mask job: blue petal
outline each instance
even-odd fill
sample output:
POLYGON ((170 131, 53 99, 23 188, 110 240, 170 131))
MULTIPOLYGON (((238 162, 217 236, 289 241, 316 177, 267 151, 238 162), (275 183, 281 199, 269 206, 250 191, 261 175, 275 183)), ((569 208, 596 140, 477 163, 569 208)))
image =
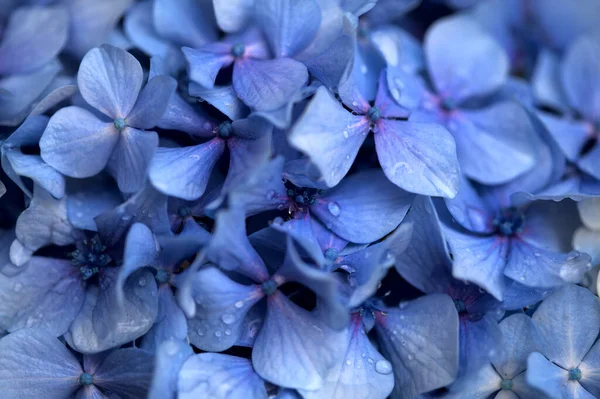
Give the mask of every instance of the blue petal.
POLYGON ((358 17, 372 9, 376 4, 378 0, 343 0, 339 3, 342 9, 355 15, 358 17))
POLYGON ((533 352, 537 352, 543 349, 542 339, 537 330, 534 322, 527 316, 523 314, 514 314, 503 320, 499 323, 499 327, 502 333, 502 342, 500 350, 501 355, 500 358, 492 362, 500 376, 505 379, 512 379, 519 374, 526 370, 528 356, 533 352))
POLYGON ((444 292, 453 280, 451 269, 452 264, 441 229, 437 213, 430 198, 422 196, 416 196, 411 208, 402 225, 412 223, 413 227, 409 238, 410 243, 404 252, 400 252, 392 245, 392 250, 397 258, 394 265, 399 274, 412 285, 425 293, 444 292))
POLYGON ((552 137, 557 143, 566 156, 571 161, 575 161, 579 158, 580 152, 588 139, 590 134, 590 126, 583 122, 560 118, 548 113, 539 112, 537 115, 547 128, 552 137))
POLYGON ((40 397, 52 399, 64 399, 74 394, 80 386, 79 377, 83 371, 78 361, 62 342, 42 330, 28 329, 16 332, 0 340, 0 388, 4 397, 9 398, 40 397))
POLYGON ((187 62, 187 69, 190 80, 198 84, 202 87, 208 89, 214 88, 215 80, 220 70, 230 65, 235 59, 231 53, 232 45, 224 43, 214 43, 198 49, 183 47, 182 50, 187 62))
POLYGON ((502 300, 505 287, 504 269, 508 255, 509 245, 508 240, 494 236, 490 237, 485 237, 473 236, 460 233, 449 228, 444 230, 450 250, 453 256, 453 276, 457 279, 465 280, 477 284, 500 301, 502 300))
POLYGON ((600 343, 597 342, 584 358, 582 362, 578 367, 582 373, 582 378, 579 383, 588 391, 597 397, 600 396, 600 343))
POLYGON ((554 252, 545 250, 518 240, 512 240, 504 274, 508 277, 525 285, 535 287, 543 287, 547 288, 556 287, 568 283, 579 283, 589 269, 591 264, 591 259, 589 255, 580 253, 576 251, 567 254, 554 252))
POLYGON ((95 2, 91 4, 84 0, 79 0, 66 3, 71 20, 69 38, 66 47, 67 51, 79 58, 83 57, 87 51, 93 48, 109 41, 110 34, 115 30, 115 26, 131 4, 132 0, 110 0, 99 2, 95 2))
POLYGON ((57 200, 42 188, 34 186, 34 195, 29 207, 19 215, 15 229, 17 239, 27 248, 34 251, 47 245, 52 244, 64 246, 73 243, 75 239, 74 229, 67 219, 67 212, 66 199, 57 200))
POLYGON ((166 60, 170 68, 174 70, 182 67, 184 63, 183 56, 180 50, 170 43, 168 40, 161 38, 155 30, 152 18, 152 13, 153 3, 149 2, 135 3, 130 9, 126 15, 124 23, 124 30, 130 40, 143 51, 148 54, 153 56, 157 55, 166 60))
POLYGON ((141 269, 147 267, 156 267, 159 250, 158 244, 155 237, 147 226, 141 223, 136 223, 131 226, 126 238, 122 265, 119 269, 118 276, 116 283, 116 295, 118 300, 123 303, 125 299, 124 287, 127 280, 132 274, 141 269))
POLYGON ((533 138, 535 134, 528 115, 522 106, 512 102, 502 102, 480 110, 474 111, 461 110, 460 115, 448 123, 448 127, 454 134, 456 142, 459 162, 465 175, 485 184, 498 184, 507 182, 529 170, 536 164, 537 152, 533 138))
POLYGON ((232 81, 236 92, 246 105, 260 111, 264 111, 276 109, 286 104, 293 95, 307 83, 309 75, 306 67, 301 63, 290 58, 281 58, 270 60, 259 60, 247 58, 236 62, 234 66, 232 81))
POLYGON ((179 372, 184 363, 193 353, 193 351, 189 344, 181 342, 168 341, 163 343, 158 347, 155 362, 154 374, 148 395, 148 399, 175 399, 177 394, 177 383, 179 372))
POLYGON ((478 321, 469 320, 469 316, 459 315, 460 321, 460 372, 457 380, 465 379, 468 380, 479 370, 489 364, 490 360, 495 358, 502 349, 501 344, 502 334, 499 328, 494 314, 489 313, 478 321))
POLYGON ((105 44, 100 47, 90 50, 81 62, 77 78, 80 92, 84 99, 93 107, 113 119, 126 118, 134 106, 141 88, 143 80, 143 72, 140 63, 130 53, 118 48, 105 44))
POLYGON ((76 228, 83 230, 97 231, 97 227, 94 218, 117 207, 123 200, 122 196, 112 181, 107 181, 107 176, 101 175, 96 178, 71 180, 67 190, 67 214, 69 222, 76 228))
POLYGON ((252 247, 246 235, 245 216, 242 210, 237 208, 222 209, 217 213, 213 239, 210 241, 207 257, 221 268, 228 270, 235 270, 257 282, 263 282, 269 279, 269 275, 263 261, 252 247))
POLYGON ((348 68, 349 64, 353 61, 354 45, 352 38, 346 35, 342 35, 328 48, 320 54, 302 60, 306 66, 311 75, 327 87, 334 88, 338 86, 348 68))
POLYGON ((509 60, 501 46, 472 20, 463 16, 442 19, 433 24, 426 34, 424 48, 430 74, 438 92, 444 98, 448 97, 459 102, 466 99, 491 94, 502 86, 505 81, 509 71, 509 60))
POLYGON ((248 118, 250 119, 237 120, 232 123, 234 137, 228 138, 227 145, 230 151, 230 161, 227 179, 224 184, 226 188, 233 178, 240 176, 250 169, 261 163, 269 161, 271 157, 272 139, 273 128, 269 123, 255 118, 248 118))
POLYGON ((208 398, 215 399, 267 399, 268 395, 262 378, 256 374, 252 367, 252 363, 247 359, 222 354, 210 353, 203 353, 191 357, 185 362, 180 371, 178 385, 178 399, 208 398))
POLYGON ((26 328, 40 328, 57 337, 65 333, 82 306, 84 297, 84 290, 83 281, 77 268, 68 261, 41 257, 33 257, 22 267, 23 271, 13 277, 8 277, 0 272, 0 285, 3 299, 0 303, 0 327, 11 332, 26 328))
POLYGON ((128 397, 145 397, 148 391, 152 379, 154 358, 152 353, 135 348, 127 348, 114 351, 107 355, 95 372, 93 377, 94 385, 121 396, 128 397))
POLYGON ((177 83, 172 77, 162 75, 152 78, 144 88, 141 93, 134 107, 127 117, 127 125, 143 129, 148 129, 152 128, 158 124, 165 112, 168 106, 171 97, 175 91, 177 83))
POLYGON ((60 172, 68 176, 81 178, 93 176, 103 170, 119 140, 120 135, 112 123, 103 122, 90 112, 82 108, 72 106, 60 109, 52 116, 40 141, 41 158, 60 172))
POLYGON ((222 154, 225 148, 225 142, 218 137, 208 142, 193 147, 173 148, 159 148, 152 159, 149 170, 149 178, 153 185, 163 193, 187 200, 194 200, 200 198, 205 191, 212 169, 222 154))
POLYGON ((207 102, 219 110, 233 121, 246 117, 249 113, 249 109, 237 95, 232 85, 228 86, 215 87, 212 89, 206 89, 193 82, 190 82, 189 89, 189 94, 207 102))
POLYGON ((420 71, 424 66, 424 61, 423 52, 419 41, 406 31, 392 25, 386 25, 372 32, 370 36, 374 46, 377 47, 385 59, 387 66, 393 69, 397 67, 406 72, 412 73, 420 71))
POLYGON ((474 399, 491 398, 493 394, 501 389, 502 378, 498 374, 491 364, 487 364, 469 378, 462 379, 458 382, 450 387, 451 394, 448 395, 448 399, 474 399))
POLYGON ((158 308, 156 320, 151 329, 143 336, 140 348, 154 353, 160 350, 162 343, 169 342, 185 343, 188 335, 188 324, 182 309, 177 304, 171 287, 167 284, 159 285, 158 294, 158 308))
POLYGON ((284 387, 314 390, 321 388, 330 369, 340 361, 347 347, 343 337, 344 333, 332 330, 322 321, 307 311, 296 305, 277 290, 275 293, 267 298, 267 314, 262 328, 256 339, 252 354, 252 362, 257 373, 262 377, 271 382, 284 387))
POLYGON ((311 206, 311 211, 331 230, 339 236, 349 241, 357 243, 371 243, 385 236, 397 227, 403 219, 412 202, 413 196, 389 182, 379 170, 370 170, 353 175, 347 178, 334 188, 328 191, 311 206), (383 219, 379 216, 383 213, 387 216, 383 219))
MULTIPOLYGON (((205 137, 210 137, 214 136, 213 129, 216 127, 210 118, 194 108, 177 93, 171 96, 166 110, 161 119, 158 121, 157 126, 163 129, 170 130, 175 130, 187 133, 192 136, 205 137)), ((242 101, 238 99, 239 103, 242 101)))
POLYGON ((321 9, 315 0, 307 0, 300 2, 292 0, 265 0, 257 2, 255 9, 255 13, 256 23, 262 28, 276 58, 277 57, 293 57, 307 47, 317 34, 321 21, 321 9))
POLYGON ((158 145, 158 136, 155 132, 147 131, 143 131, 130 127, 126 127, 121 133, 118 141, 108 162, 108 168, 110 172, 116 179, 120 190, 125 193, 131 193, 136 192, 141 189, 146 179, 148 167, 158 145))
POLYGON ((198 4, 195 0, 181 0, 175 3, 169 0, 155 0, 153 3, 153 21, 157 32, 162 36, 179 45, 191 46, 196 48, 201 46, 216 39, 216 30, 212 18, 212 8, 209 3, 202 3, 198 4))
POLYGON ((528 360, 526 378, 529 385, 534 388, 538 389, 553 399, 558 399, 571 396, 563 396, 567 391, 567 385, 571 384, 575 384, 579 385, 577 381, 568 381, 568 371, 547 360, 542 354, 535 352, 529 356, 528 360))
POLYGON ((219 28, 225 32, 231 33, 240 31, 248 24, 252 17, 254 12, 254 0, 213 0, 213 4, 216 20, 219 28))
POLYGON ((559 76, 560 70, 560 59, 558 55, 543 48, 538 56, 533 74, 531 83, 536 99, 541 103, 561 111, 566 111, 567 107, 559 76))
POLYGON ((219 352, 231 348, 242 334, 243 321, 249 309, 264 296, 258 285, 247 286, 236 283, 214 267, 202 268, 194 277, 193 288, 194 299, 197 304, 195 317, 188 320, 189 328, 189 338, 192 344, 202 350, 219 352))
POLYGON ((340 103, 324 88, 319 88, 316 94, 308 105, 303 114, 296 123, 290 134, 289 138, 291 145, 309 156, 311 160, 319 169, 326 184, 331 187, 337 185, 348 172, 369 130, 369 121, 366 117, 355 116, 346 111, 340 103))
POLYGON ((0 75, 30 72, 44 65, 57 55, 62 49, 67 39, 68 31, 68 15, 65 9, 59 5, 55 7, 23 7, 16 10, 12 13, 7 25, 3 31, 3 37, 0 43, 0 75))
POLYGON ((380 0, 374 8, 367 14, 368 18, 374 22, 383 24, 383 23, 396 20, 402 17, 411 10, 418 6, 421 2, 421 0, 380 0))
POLYGON ((586 289, 575 285, 567 285, 556 292, 542 302, 532 317, 541 334, 545 345, 545 355, 553 362, 566 369, 576 368, 592 346, 600 329, 600 305, 594 295, 586 289), (587 311, 581 312, 581 308, 587 311))
POLYGON ((425 124, 402 121, 384 120, 377 124, 375 132, 375 140, 378 158, 387 177, 395 184, 408 191, 425 195, 440 196, 452 198, 458 191, 459 177, 460 171, 456 151, 456 145, 452 136, 444 127, 436 124, 425 124))
POLYGON ((385 374, 377 371, 377 363, 387 362, 371 343, 362 325, 362 317, 354 313, 352 322, 345 331, 344 341, 347 346, 346 352, 342 359, 330 370, 326 377, 322 388, 314 391, 299 390, 305 399, 315 399, 328 398, 332 399, 359 398, 386 399, 392 391, 394 384, 394 378, 392 374, 385 374))
MULTIPOLYGON (((379 82, 377 94, 375 100, 375 105, 381 113, 382 117, 391 119, 398 118, 407 118, 410 112, 398 102, 395 99, 390 90, 389 82, 391 77, 395 72, 388 72, 388 69, 383 69, 379 77, 379 82)), ((400 86, 402 84, 396 84, 400 86)))
POLYGON ((115 293, 116 272, 110 269, 104 269, 101 278, 101 283, 100 287, 88 285, 85 300, 82 310, 72 323, 69 330, 65 337, 70 346, 81 353, 90 354, 101 352, 124 344, 134 340, 145 334, 154 323, 157 313, 157 290, 156 285, 153 281, 154 277, 151 272, 143 270, 132 275, 128 280, 124 288, 125 298, 122 305, 118 303, 115 293))
POLYGON ((377 316, 375 328, 381 344, 382 353, 391 363, 395 381, 393 396, 400 398, 411 398, 421 393, 427 392, 447 385, 453 381, 457 375, 459 363, 459 320, 454 304, 448 295, 432 294, 407 303, 399 309, 386 309, 385 314, 381 313, 377 316))
MULTIPOLYGON (((26 188, 23 183, 20 177, 23 176, 31 179, 38 185, 47 191, 53 196, 60 199, 64 194, 65 188, 65 179, 60 173, 50 166, 42 161, 41 157, 36 155, 26 155, 18 151, 10 149, 5 152, 3 160, 3 168, 6 174, 22 188, 26 188)), ((28 193, 28 188, 23 192, 28 193)))

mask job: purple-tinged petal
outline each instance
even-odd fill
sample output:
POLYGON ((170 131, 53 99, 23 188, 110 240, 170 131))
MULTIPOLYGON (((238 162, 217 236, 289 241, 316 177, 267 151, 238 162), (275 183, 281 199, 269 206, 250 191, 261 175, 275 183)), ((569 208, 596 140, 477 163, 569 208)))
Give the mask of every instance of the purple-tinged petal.
MULTIPOLYGON (((207 102, 219 110, 233 121, 244 118, 250 113, 249 109, 237 95, 232 85, 228 86, 215 87, 212 89, 206 89, 193 82, 190 82, 189 89, 189 94, 207 102)), ((212 127, 210 131, 212 134, 212 127)))
POLYGON ((433 24, 426 34, 424 48, 430 74, 439 94, 459 102, 466 99, 491 94, 502 86, 506 79, 509 71, 509 59, 500 45, 471 19, 462 16, 442 19, 433 24))
POLYGON ((426 195, 447 197, 451 198, 457 195, 460 171, 456 151, 456 144, 451 134, 442 126, 435 124, 430 124, 391 120, 382 120, 377 125, 375 132, 375 141, 379 160, 386 175, 393 183, 410 192, 426 195))
POLYGON ((60 109, 52 116, 40 141, 41 156, 44 161, 65 175, 78 178, 91 177, 103 170, 119 141, 120 135, 112 123, 103 122, 90 112, 82 108, 72 106, 60 109))
POLYGON ((232 49, 232 45, 225 43, 214 43, 198 49, 183 47, 182 50, 187 62, 187 70, 189 75, 189 79, 204 88, 209 89, 213 89, 217 75, 221 69, 229 66, 235 59, 231 53, 232 49))
POLYGON ((400 309, 386 309, 385 313, 377 313, 375 326, 380 342, 383 355, 390 361, 381 369, 388 373, 393 371, 395 380, 393 396, 399 398, 412 398, 419 394, 448 385, 457 375, 459 363, 459 329, 458 316, 451 298, 440 294, 432 294, 404 304, 400 309))
POLYGON ((312 259, 317 265, 325 265, 329 263, 324 257, 323 252, 317 240, 316 225, 319 223, 311 216, 310 212, 306 212, 302 215, 296 217, 284 222, 279 220, 274 221, 269 227, 252 235, 252 242, 263 246, 262 251, 257 249, 262 258, 269 257, 270 259, 266 261, 267 265, 282 265, 285 258, 287 242, 286 238, 288 235, 293 238, 312 259), (284 233, 284 235, 279 234, 284 233))
MULTIPOLYGON (((357 114, 363 115, 367 114, 370 108, 369 101, 363 93, 360 83, 361 78, 355 74, 350 74, 340 85, 338 94, 343 104, 357 114)), ((375 91, 373 94, 373 99, 375 96, 375 91)))
POLYGON ((67 40, 68 30, 68 14, 62 6, 50 7, 31 6, 33 7, 22 7, 14 11, 11 15, 0 42, 0 75, 30 72, 42 66, 58 55, 67 40))
POLYGON ((584 118, 593 123, 600 120, 600 79, 597 72, 600 67, 600 46, 594 36, 583 36, 574 42, 567 52, 560 73, 561 79, 565 93, 572 107, 582 114, 584 118))
POLYGON ((369 243, 379 240, 397 227, 403 219, 412 202, 413 195, 397 187, 388 181, 379 170, 369 170, 346 178, 339 185, 328 191, 311 206, 311 211, 331 230, 339 236, 349 241, 357 243, 369 243), (382 220, 381 215, 386 215, 382 220))
POLYGON ((480 110, 472 111, 462 110, 448 122, 448 128, 453 132, 456 143, 459 162, 465 175, 485 184, 498 184, 507 182, 529 170, 535 165, 537 158, 537 152, 533 138, 535 133, 529 117, 524 108, 515 102, 502 102, 480 110))
POLYGON ((139 271, 130 276, 124 288, 125 294, 123 305, 119 304, 114 291, 117 277, 115 271, 103 268, 100 287, 92 285, 88 286, 83 307, 71 325, 65 337, 70 346, 81 353, 88 354, 98 353, 130 342, 142 336, 153 326, 157 313, 157 290, 156 285, 153 281, 154 277, 151 272, 144 270, 139 271))
POLYGON ((213 237, 209 245, 207 256, 213 263, 226 270, 234 270, 250 278, 256 282, 263 282, 269 279, 269 275, 263 261, 255 250, 251 246, 246 234, 245 217, 243 210, 235 207, 228 208, 217 211, 213 237))
POLYGON ((43 330, 29 329, 13 333, 0 340, 0 388, 4 398, 22 398, 41 397, 51 399, 64 399, 74 394, 80 386, 79 380, 82 370, 78 361, 62 342, 43 330))
POLYGON ((34 195, 29 207, 23 211, 17 220, 15 229, 17 239, 27 248, 34 251, 50 244, 62 246, 70 244, 75 240, 76 235, 73 227, 67 220, 67 210, 66 199, 57 200, 39 186, 34 186, 34 195))
POLYGON ((323 386, 324 381, 330 369, 340 361, 347 347, 343 339, 343 332, 337 332, 331 329, 318 318, 296 305, 281 293, 277 291, 267 298, 267 314, 260 332, 256 339, 252 354, 252 362, 257 373, 262 377, 278 385, 290 388, 299 388, 309 390, 316 390, 323 386))
POLYGON ((147 171, 152 158, 158 145, 158 137, 157 133, 150 131, 144 131, 129 127, 126 127, 121 133, 118 141, 108 162, 108 168, 110 172, 116 179, 120 190, 124 193, 134 193, 141 189, 146 179, 147 171))
POLYGON ((216 20, 219 28, 225 32, 230 33, 241 31, 249 22, 253 17, 255 0, 213 0, 213 4, 216 20))
POLYGON ((500 358, 491 361, 501 377, 505 379, 512 379, 517 375, 526 370, 528 356, 533 352, 543 351, 543 346, 541 337, 534 322, 531 318, 523 314, 513 314, 500 322, 499 327, 502 333, 502 343, 501 345, 500 358))
POLYGON ((188 335, 191 343, 202 350, 219 352, 228 349, 235 344, 242 333, 243 322, 247 312, 264 296, 259 286, 254 285, 248 286, 237 283, 233 281, 215 267, 202 268, 194 277, 193 288, 193 296, 196 303, 196 315, 192 318, 188 319, 189 331, 188 335))
POLYGON ((452 263, 441 230, 439 218, 430 198, 423 196, 416 196, 411 208, 402 225, 406 223, 412 223, 413 227, 409 238, 410 242, 407 248, 402 252, 396 250, 395 246, 390 247, 396 258, 394 265, 399 274, 412 285, 425 293, 444 292, 453 282, 451 267, 452 263))
POLYGON ((322 388, 314 391, 308 391, 300 390, 305 399, 318 399, 322 398, 339 399, 351 398, 358 399, 385 399, 391 393, 394 385, 394 377, 391 373, 385 374, 377 371, 376 366, 377 362, 386 362, 385 358, 377 351, 370 341, 362 325, 362 317, 354 313, 352 322, 345 331, 345 335, 343 339, 347 346, 346 353, 334 367, 327 374, 322 388))
MULTIPOLYGON (((526 380, 529 386, 539 390, 553 399, 557 399, 570 396, 562 396, 567 393, 569 384, 580 384, 575 381, 569 381, 569 375, 568 371, 551 362, 538 352, 534 352, 529 356, 527 365, 526 380)), ((573 398, 586 399, 579 396, 573 396, 573 398)))
POLYGON ((453 259, 453 276, 457 279, 464 280, 475 283, 483 288, 497 299, 502 300, 505 287, 504 269, 508 255, 509 243, 507 239, 496 237, 481 237, 468 235, 446 228, 444 230, 453 259))
POLYGON ((149 170, 149 177, 152 184, 163 193, 187 200, 194 200, 200 198, 205 191, 212 169, 222 154, 225 148, 225 142, 218 137, 208 142, 193 147, 173 148, 159 148, 152 159, 149 170))
POLYGON ((577 367, 585 355, 591 349, 600 329, 600 305, 594 295, 587 289, 573 285, 567 285, 554 293, 541 303, 532 317, 542 337, 545 348, 544 354, 553 362, 566 369, 577 367), (581 312, 581 308, 587 311, 581 312))
POLYGON ((132 0, 111 0, 96 2, 85 0, 72 0, 66 3, 71 20, 70 26, 69 39, 66 46, 66 50, 78 58, 82 57, 91 49, 109 41, 110 34, 115 30, 115 27, 120 19, 132 3, 132 0))
POLYGON ((261 27, 269 43, 275 57, 293 57, 306 48, 314 38, 318 32, 321 21, 321 10, 316 0, 307 0, 300 2, 292 0, 261 0, 256 3, 255 10, 255 16, 257 25, 261 27))
POLYGON ((170 98, 174 93, 178 82, 169 76, 157 76, 151 79, 141 92, 139 97, 134 107, 127 117, 127 125, 141 129, 149 129, 155 127, 162 118, 168 106, 170 98))
POLYGON ((140 64, 133 55, 121 49, 105 44, 88 52, 81 62, 77 78, 79 89, 84 99, 93 107, 113 119, 126 118, 134 106, 141 88, 143 80, 143 72, 140 64))
POLYGON ((235 62, 232 79, 234 88, 239 97, 250 107, 259 111, 265 111, 277 109, 286 104, 293 95, 307 83, 309 75, 306 67, 301 63, 290 58, 281 58, 270 60, 259 60, 248 58, 235 62))
POLYGON ((58 337, 65 333, 82 306, 84 297, 84 290, 83 281, 78 270, 69 261, 38 257, 32 257, 23 268, 22 272, 12 277, 8 277, 0 272, 0 327, 11 332, 26 328, 42 328, 54 336, 58 337))
POLYGON ((184 363, 193 353, 193 351, 189 344, 181 342, 171 341, 166 341, 158 347, 154 363, 154 374, 148 395, 148 399, 175 399, 177 395, 177 388, 179 372, 184 363))
POLYGON ((203 2, 199 3, 194 0, 180 0, 176 2, 169 0, 155 0, 153 3, 153 20, 156 31, 163 37, 168 39, 178 45, 183 45, 197 48, 216 39, 216 31, 212 17, 212 2, 203 2))
POLYGON ((171 288, 169 284, 161 284, 158 290, 158 307, 157 316, 153 326, 144 336, 141 343, 140 348, 148 351, 154 353, 160 350, 162 343, 169 342, 185 343, 188 335, 188 324, 182 309, 178 306, 171 288))
POLYGON ((154 360, 152 353, 136 348, 126 348, 117 350, 109 354, 104 359, 96 371, 93 377, 93 381, 94 385, 124 397, 145 397, 148 391, 152 379, 154 360))
POLYGON ((518 240, 512 240, 504 272, 506 276, 527 286, 545 288, 551 288, 560 286, 566 283, 579 283, 591 266, 591 260, 590 255, 576 251, 568 253, 558 253, 542 249, 518 240))
POLYGON ((183 365, 179 373, 178 390, 178 399, 208 398, 215 399, 268 399, 264 381, 254 370, 251 362, 247 359, 223 354, 209 353, 202 353, 190 357, 183 365))
POLYGON ((366 117, 355 116, 346 111, 340 103, 324 88, 319 88, 317 92, 292 130, 289 137, 291 145, 309 156, 311 160, 319 169, 326 184, 331 187, 337 185, 348 172, 369 130, 369 121, 366 117))

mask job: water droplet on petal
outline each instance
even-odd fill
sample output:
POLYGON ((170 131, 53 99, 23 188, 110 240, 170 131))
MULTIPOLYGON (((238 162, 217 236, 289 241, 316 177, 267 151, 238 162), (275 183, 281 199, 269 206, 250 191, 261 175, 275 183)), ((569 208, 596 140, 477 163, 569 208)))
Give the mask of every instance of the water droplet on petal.
POLYGON ((225 335, 229 336, 230 334, 231 336, 231 331, 230 329, 226 329, 225 331, 225 335))
POLYGON ((17 283, 15 285, 14 283, 13 289, 15 292, 19 292, 21 291, 23 286, 21 285, 23 284, 17 283))
POLYGON ((411 354, 409 354, 408 357, 409 360, 413 360, 414 358, 415 357, 411 354))
POLYGON ((166 343, 165 341, 164 347, 165 353, 169 356, 174 356, 177 352, 177 345, 175 342, 171 341, 167 341, 166 343))
POLYGON ((336 217, 340 215, 341 211, 341 209, 338 203, 334 202, 330 202, 327 207, 328 207, 328 210, 331 214, 332 215, 336 217))
POLYGON ((223 316, 222 314, 221 320, 226 324, 231 324, 235 322, 236 318, 234 315, 230 314, 224 314, 223 316))
POLYGON ((369 364, 373 364, 374 362, 374 360, 373 359, 369 357, 367 360, 367 361, 369 364))
POLYGON ((196 331, 197 335, 202 336, 204 336, 204 331, 200 329, 199 329, 196 331))
POLYGON ((345 364, 349 366, 352 364, 351 360, 346 360, 345 364))
POLYGON ((141 277, 138 281, 138 285, 142 287, 146 286, 147 284, 147 279, 145 277, 141 277))
POLYGON ((242 301, 237 301, 234 305, 237 309, 241 309, 244 305, 244 302, 242 301))
POLYGON ((222 336, 222 335, 221 331, 218 330, 214 332, 214 335, 218 338, 222 336))
POLYGON ((266 195, 266 198, 269 200, 273 199, 275 196, 275 191, 273 190, 269 190, 266 195))
POLYGON ((344 130, 343 133, 344 138, 347 139, 349 138, 349 134, 347 130, 344 130))
POLYGON ((378 373, 386 375, 391 373, 392 372, 392 368, 391 363, 386 360, 380 360, 375 363, 375 369, 378 373))

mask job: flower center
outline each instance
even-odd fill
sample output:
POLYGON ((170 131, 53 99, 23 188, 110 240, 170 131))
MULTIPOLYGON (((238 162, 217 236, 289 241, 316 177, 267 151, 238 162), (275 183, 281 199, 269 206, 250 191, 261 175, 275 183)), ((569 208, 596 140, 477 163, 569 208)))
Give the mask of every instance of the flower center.
POLYGON ((231 54, 235 57, 238 58, 244 55, 245 51, 245 45, 242 43, 238 43, 234 44, 231 50, 231 54))
POLYGON ((124 118, 118 118, 113 121, 115 128, 120 132, 127 126, 126 122, 124 118))
POLYGON ((90 374, 86 372, 85 372, 81 374, 79 378, 79 381, 81 385, 91 385, 93 382, 93 376, 90 374))
POLYGON ((313 205, 316 201, 317 197, 323 193, 324 191, 320 189, 311 188, 297 187, 288 182, 287 196, 292 199, 293 199, 297 206, 301 208, 308 205, 308 206, 313 205))
POLYGON ((569 370, 569 380, 572 380, 577 381, 581 380, 582 376, 581 370, 578 368, 574 368, 569 370))
POLYGON ((160 284, 168 283, 170 280, 170 273, 167 271, 163 269, 158 269, 155 275, 155 280, 160 284))
POLYGON ((443 98, 441 101, 440 105, 444 111, 451 111, 455 109, 456 109, 457 106, 455 101, 453 99, 449 98, 443 98))
POLYGON ((377 122, 381 117, 381 112, 378 107, 374 106, 370 108, 367 113, 368 118, 373 122, 377 122))
POLYGON ((232 135, 233 131, 232 123, 228 121, 225 121, 220 124, 217 129, 218 136, 224 139, 228 138, 232 135))
POLYGON ((467 309, 465 303, 460 299, 455 299, 454 302, 456 309, 459 314, 467 312, 467 309))
POLYGON ((261 286, 262 291, 266 296, 270 296, 271 295, 276 291, 278 287, 276 282, 272 280, 269 280, 262 283, 261 286))
POLYGON ((335 248, 327 248, 325 251, 324 255, 327 260, 333 261, 338 257, 339 251, 335 248))
POLYGON ((106 252, 107 247, 102 244, 98 235, 95 235, 92 239, 80 241, 76 245, 77 249, 70 253, 73 265, 79 268, 84 280, 89 279, 99 271, 99 269, 105 267, 111 263, 112 259, 106 252))
POLYGON ((513 381, 508 379, 503 379, 501 384, 501 388, 504 390, 512 390, 513 386, 513 381))
POLYGON ((501 210, 499 215, 495 218, 493 223, 496 227, 497 231, 500 235, 507 236, 511 236, 521 232, 523 228, 525 218, 523 213, 515 207, 509 207, 501 210))

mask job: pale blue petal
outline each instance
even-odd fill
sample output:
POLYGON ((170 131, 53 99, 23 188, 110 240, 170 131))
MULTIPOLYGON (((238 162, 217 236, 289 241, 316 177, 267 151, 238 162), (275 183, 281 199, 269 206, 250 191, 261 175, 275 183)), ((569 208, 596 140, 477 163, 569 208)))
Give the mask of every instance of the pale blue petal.
POLYGON ((237 32, 243 29, 248 24, 252 17, 254 12, 254 0, 213 0, 213 5, 215 12, 216 21, 220 29, 227 33, 237 32))
POLYGON ((204 88, 210 89, 214 88, 215 80, 220 70, 230 65, 235 59, 231 53, 232 45, 225 43, 214 43, 198 49, 183 47, 182 50, 187 62, 187 68, 189 79, 204 88))
POLYGON ((502 342, 500 348, 500 357, 492 362, 495 368, 502 378, 507 379, 512 379, 517 375, 526 370, 528 356, 533 352, 543 351, 543 346, 541 337, 534 322, 530 317, 523 314, 513 314, 500 322, 499 327, 502 333, 502 342))
POLYGON ((134 107, 126 119, 128 125, 141 129, 149 129, 155 127, 162 118, 168 106, 171 97, 175 91, 177 83, 172 77, 164 76, 157 76, 151 79, 141 92, 139 97, 134 107))
POLYGON ((148 395, 148 399, 175 399, 177 394, 177 387, 179 372, 184 362, 194 353, 189 344, 181 342, 168 341, 163 343, 158 347, 155 362, 153 378, 148 395))
POLYGON ((561 399, 568 396, 563 396, 567 390, 567 385, 572 384, 580 385, 577 381, 568 381, 568 371, 547 360, 542 354, 535 352, 528 357, 526 378, 529 385, 534 388, 538 389, 552 399, 561 399))
POLYGON ((190 82, 189 89, 189 94, 207 102, 219 110, 233 121, 246 117, 249 113, 249 109, 237 95, 232 86, 215 87, 212 89, 206 89, 193 82, 190 82))
POLYGON ((2 165, 5 172, 25 193, 29 193, 20 177, 27 177, 31 179, 38 185, 47 191, 56 198, 60 198, 64 195, 65 187, 65 179, 60 173, 46 163, 42 161, 41 157, 36 155, 26 155, 14 149, 9 149, 4 152, 2 165))
POLYGON ((41 156, 44 161, 65 175, 78 178, 91 177, 103 170, 118 143, 120 135, 113 124, 101 121, 92 113, 82 108, 72 106, 60 109, 52 116, 40 141, 41 156))
POLYGON ((178 45, 192 46, 197 48, 216 39, 216 33, 215 25, 212 18, 212 9, 211 2, 198 2, 194 0, 180 0, 176 2, 169 0, 155 0, 153 3, 153 20, 156 31, 163 37, 168 39, 178 45))
POLYGON ((167 342, 187 343, 188 329, 188 324, 182 309, 178 305, 175 299, 171 286, 168 284, 161 284, 158 290, 158 308, 156 320, 153 326, 144 336, 141 343, 140 348, 153 353, 160 351, 161 345, 167 342))
POLYGON ((113 119, 126 118, 134 106, 141 88, 143 80, 143 72, 140 64, 133 55, 121 49, 105 44, 88 52, 81 62, 77 77, 78 84, 81 95, 91 106, 113 119))

